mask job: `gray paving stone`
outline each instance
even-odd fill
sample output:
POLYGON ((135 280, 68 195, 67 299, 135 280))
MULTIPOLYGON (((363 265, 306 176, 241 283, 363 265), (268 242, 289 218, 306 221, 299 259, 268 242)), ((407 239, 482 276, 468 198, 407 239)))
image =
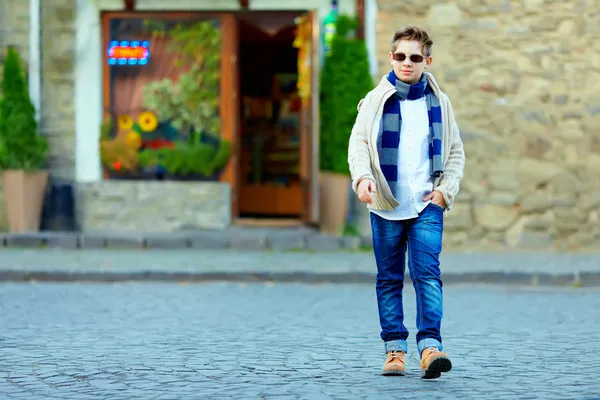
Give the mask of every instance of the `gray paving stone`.
POLYGON ((309 235, 307 238, 307 249, 314 251, 327 251, 336 250, 342 247, 342 238, 337 236, 321 235, 309 235))
POLYGON ((6 237, 6 246, 15 247, 27 247, 38 248, 44 246, 45 242, 45 235, 41 233, 23 233, 21 234, 11 234, 6 237))
POLYGON ((231 239, 228 232, 220 231, 213 231, 211 232, 194 232, 189 234, 190 240, 190 247, 196 249, 212 249, 217 250, 229 248, 231 243, 231 239))
POLYGON ((5 233, 0 236, 0 247, 6 245, 6 247, 29 247, 34 248, 47 246, 53 248, 75 249, 78 248, 79 242, 79 234, 75 232, 51 232, 41 231, 43 232, 27 233, 18 234, 16 233, 5 233))
POLYGON ((106 243, 106 248, 116 249, 120 249, 122 248, 127 249, 144 248, 145 244, 145 240, 144 235, 140 234, 135 234, 118 234, 112 235, 105 237, 106 243))
POLYGON ((104 234, 94 233, 81 233, 79 241, 80 248, 85 249, 101 249, 106 247, 106 239, 104 234))
POLYGON ((47 246, 52 248, 69 249, 76 249, 79 247, 80 235, 74 232, 53 232, 45 235, 45 242, 47 246))
POLYGON ((342 244, 343 248, 350 250, 356 250, 360 248, 361 246, 361 238, 359 237, 343 237, 342 240, 342 244))
POLYGON ((306 249, 306 233, 301 231, 296 231, 294 232, 273 232, 267 236, 267 247, 274 250, 279 251, 297 250, 302 249, 306 249))
POLYGON ((257 231, 240 231, 232 234, 231 240, 231 248, 241 250, 265 250, 267 247, 267 235, 265 232, 257 231))
POLYGON ((373 239, 371 235, 360 238, 362 239, 361 240, 361 246, 363 247, 372 248, 373 246, 373 239))
POLYGON ((152 249, 180 249, 189 247, 191 239, 188 235, 176 233, 170 234, 163 234, 145 235, 145 241, 146 247, 152 249))

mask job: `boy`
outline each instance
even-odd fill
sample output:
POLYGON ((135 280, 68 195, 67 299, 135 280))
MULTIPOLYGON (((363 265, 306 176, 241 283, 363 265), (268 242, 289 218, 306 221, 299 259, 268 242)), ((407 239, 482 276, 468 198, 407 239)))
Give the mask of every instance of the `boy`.
POLYGON ((465 161, 463 146, 449 99, 440 89, 431 73, 424 71, 432 64, 431 49, 433 42, 423 28, 408 26, 403 30, 395 33, 389 59, 393 70, 360 102, 358 115, 350 137, 348 160, 351 172, 353 189, 370 210, 374 252, 377 268, 376 289, 382 340, 385 344, 386 360, 383 367, 383 375, 404 375, 408 333, 404 323, 402 296, 407 253, 410 276, 416 293, 417 317, 417 345, 421 360, 422 379, 438 378, 452 367, 449 357, 442 350, 442 340, 440 332, 442 313, 442 282, 440 277, 439 256, 442 246, 443 217, 451 208, 462 178, 465 161))

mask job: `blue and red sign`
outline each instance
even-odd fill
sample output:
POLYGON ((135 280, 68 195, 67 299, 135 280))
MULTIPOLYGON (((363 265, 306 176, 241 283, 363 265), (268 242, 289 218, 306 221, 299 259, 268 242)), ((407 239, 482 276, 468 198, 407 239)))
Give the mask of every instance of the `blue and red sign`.
POLYGON ((150 55, 150 42, 147 40, 141 41, 125 41, 127 40, 119 41, 114 40, 110 42, 108 50, 108 65, 147 65, 150 55))

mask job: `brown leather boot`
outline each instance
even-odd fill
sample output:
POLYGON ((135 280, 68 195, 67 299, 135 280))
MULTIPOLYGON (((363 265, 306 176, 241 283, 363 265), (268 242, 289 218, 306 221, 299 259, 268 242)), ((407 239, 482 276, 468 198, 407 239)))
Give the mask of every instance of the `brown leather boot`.
POLYGON ((447 353, 441 352, 436 347, 431 347, 423 350, 421 357, 421 365, 422 379, 435 379, 440 377, 442 372, 446 372, 451 371, 452 365, 447 353))
POLYGON ((405 353, 402 351, 389 351, 385 362, 383 368, 382 375, 399 375, 404 376, 406 371, 405 364, 405 353))

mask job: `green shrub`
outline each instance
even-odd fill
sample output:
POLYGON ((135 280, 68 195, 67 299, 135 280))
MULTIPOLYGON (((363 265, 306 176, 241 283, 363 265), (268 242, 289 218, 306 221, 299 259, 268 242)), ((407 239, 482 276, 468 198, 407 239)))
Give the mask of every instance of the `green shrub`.
POLYGON ((364 40, 356 38, 355 32, 358 25, 356 20, 341 14, 336 23, 336 34, 332 42, 330 54, 325 59, 321 75, 320 90, 320 119, 321 123, 320 138, 320 170, 349 175, 348 160, 348 144, 351 131, 357 116, 357 104, 373 87, 373 81, 370 74, 367 50, 364 40))
POLYGON ((207 143, 195 143, 191 144, 184 141, 174 141, 175 147, 173 148, 166 147, 158 149, 147 149, 140 152, 138 158, 139 164, 145 167, 161 165, 171 174, 182 176, 193 175, 211 176, 215 172, 223 168, 227 163, 231 154, 231 144, 227 141, 220 141, 218 147, 207 143))
POLYGON ((28 93, 28 87, 17 51, 13 48, 9 48, 4 63, 2 82, 2 97, 0 101, 0 169, 9 170, 36 170, 44 168, 46 163, 48 148, 47 139, 37 134, 37 123, 35 119, 35 110, 28 93))

